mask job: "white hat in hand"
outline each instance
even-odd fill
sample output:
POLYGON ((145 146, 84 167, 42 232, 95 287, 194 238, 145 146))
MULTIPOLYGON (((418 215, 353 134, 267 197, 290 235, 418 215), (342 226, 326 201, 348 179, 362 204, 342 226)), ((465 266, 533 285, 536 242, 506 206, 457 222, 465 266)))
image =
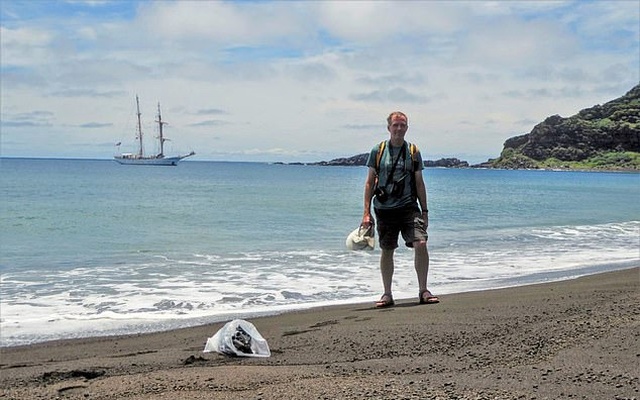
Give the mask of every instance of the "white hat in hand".
POLYGON ((349 234, 346 240, 346 247, 350 250, 373 250, 375 246, 375 234, 374 229, 372 224, 371 226, 367 227, 360 226, 349 234))

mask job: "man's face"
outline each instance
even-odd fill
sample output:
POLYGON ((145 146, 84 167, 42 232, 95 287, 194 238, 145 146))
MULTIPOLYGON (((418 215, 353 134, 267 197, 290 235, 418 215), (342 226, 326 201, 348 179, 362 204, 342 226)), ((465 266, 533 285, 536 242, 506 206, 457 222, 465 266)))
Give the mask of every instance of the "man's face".
POLYGON ((404 135, 406 134, 408 127, 407 121, 405 117, 397 115, 394 115, 391 121, 391 124, 387 127, 391 135, 391 140, 395 139, 398 141, 404 139, 404 135))

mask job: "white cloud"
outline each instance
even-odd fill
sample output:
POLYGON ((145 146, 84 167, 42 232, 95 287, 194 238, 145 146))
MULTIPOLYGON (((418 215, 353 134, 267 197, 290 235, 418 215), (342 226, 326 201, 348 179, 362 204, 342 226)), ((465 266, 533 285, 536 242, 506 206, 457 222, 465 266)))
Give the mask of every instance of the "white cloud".
POLYGON ((458 55, 460 63, 504 69, 508 67, 518 69, 522 66, 531 65, 546 65, 558 62, 564 63, 566 59, 571 59, 578 50, 578 45, 571 35, 558 25, 547 21, 521 21, 511 18, 504 20, 489 20, 486 25, 476 26, 460 46, 458 55))
MULTIPOLYGON (((83 8, 83 4, 40 1, 41 10, 24 3, 2 2, 1 51, 2 155, 70 155, 83 156, 96 143, 127 142, 133 115, 134 94, 140 95, 143 114, 151 127, 157 101, 161 101, 174 146, 195 150, 201 159, 236 159, 271 161, 313 161, 365 152, 385 135, 384 119, 390 110, 404 109, 411 118, 409 137, 429 154, 497 156, 506 138, 529 131, 536 123, 553 114, 568 115, 623 94, 639 81, 639 11, 636 2, 529 1, 493 2, 471 1, 387 2, 383 1, 261 2, 181 1, 145 2, 96 2, 83 8), (34 119, 34 123, 46 121, 57 140, 45 140, 23 117, 37 111, 48 113, 46 119, 34 119)), ((90 157, 111 157, 110 150, 96 146, 90 157)))
POLYGON ((273 41, 284 40, 291 36, 305 34, 305 25, 295 12, 296 3, 282 2, 262 2, 250 3, 246 2, 198 1, 179 1, 177 2, 144 2, 140 8, 136 26, 152 37, 156 37, 162 40, 178 41, 182 44, 195 41, 194 45, 198 47, 210 45, 226 47, 273 44, 273 41))
POLYGON ((36 28, 26 28, 10 29, 3 26, 0 29, 0 49, 2 53, 1 63, 3 67, 19 67, 42 63, 52 58, 50 46, 52 42, 52 35, 46 31, 36 28))

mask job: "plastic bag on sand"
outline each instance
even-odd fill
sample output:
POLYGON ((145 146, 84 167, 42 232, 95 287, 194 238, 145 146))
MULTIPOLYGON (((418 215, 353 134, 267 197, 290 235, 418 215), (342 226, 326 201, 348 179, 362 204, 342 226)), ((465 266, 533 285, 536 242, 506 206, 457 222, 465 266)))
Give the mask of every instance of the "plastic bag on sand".
POLYGON ((266 340, 260 334, 253 324, 245 320, 237 319, 227 323, 212 337, 208 339, 203 352, 216 352, 230 356, 251 357, 270 357, 270 350, 266 340))

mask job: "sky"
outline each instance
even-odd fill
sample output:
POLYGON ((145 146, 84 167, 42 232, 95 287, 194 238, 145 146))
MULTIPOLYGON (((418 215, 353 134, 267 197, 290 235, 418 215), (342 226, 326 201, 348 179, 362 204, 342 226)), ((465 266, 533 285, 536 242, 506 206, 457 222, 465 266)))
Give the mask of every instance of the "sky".
POLYGON ((505 139, 530 132, 534 126, 553 114, 568 117, 585 108, 620 97, 640 82, 640 0, 512 1, 99 1, 1 0, 0 5, 0 157, 36 157, 110 159, 119 151, 134 151, 136 128, 136 94, 139 98, 146 151, 155 151, 152 141, 158 130, 154 122, 160 102, 169 147, 167 155, 195 151, 194 160, 277 162, 317 162, 369 152, 380 141, 388 137, 386 116, 397 109, 409 116, 407 140, 418 145, 425 160, 452 156, 475 164, 499 156, 505 139))

